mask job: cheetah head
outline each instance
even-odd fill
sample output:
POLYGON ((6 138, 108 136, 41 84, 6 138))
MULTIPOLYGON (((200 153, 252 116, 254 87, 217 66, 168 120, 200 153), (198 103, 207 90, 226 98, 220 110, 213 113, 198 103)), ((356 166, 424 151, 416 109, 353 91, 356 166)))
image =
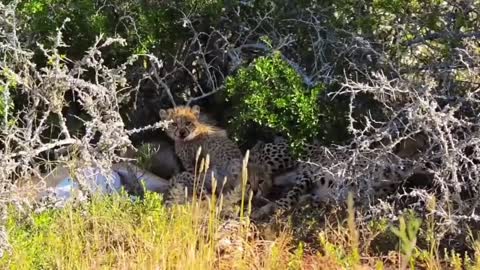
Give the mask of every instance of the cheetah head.
POLYGON ((166 120, 171 122, 168 126, 166 132, 169 137, 176 141, 190 141, 196 138, 201 132, 205 126, 204 124, 200 123, 199 118, 200 114, 200 110, 199 106, 195 105, 193 107, 183 106, 179 106, 175 108, 171 108, 167 110, 163 110, 163 109, 159 112, 161 120, 166 120))

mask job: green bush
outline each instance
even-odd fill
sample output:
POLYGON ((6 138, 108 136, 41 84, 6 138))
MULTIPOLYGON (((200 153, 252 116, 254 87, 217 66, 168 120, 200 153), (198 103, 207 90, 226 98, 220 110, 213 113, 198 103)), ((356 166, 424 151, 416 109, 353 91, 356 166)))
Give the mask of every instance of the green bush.
POLYGON ((301 254, 294 257, 290 250, 290 240, 292 236, 283 233, 269 245, 262 245, 259 238, 251 238, 255 231, 240 222, 238 229, 239 235, 235 235, 223 226, 226 220, 218 214, 219 206, 215 201, 190 203, 168 207, 164 203, 162 197, 155 193, 147 191, 143 200, 133 200, 123 192, 109 196, 95 195, 87 202, 80 204, 69 202, 62 209, 49 209, 42 212, 33 211, 27 208, 20 208, 15 205, 8 205, 8 216, 4 225, 8 232, 10 248, 0 259, 0 269, 193 269, 197 270, 208 269, 250 269, 255 268, 251 262, 255 261, 257 265, 265 265, 264 269, 286 269, 288 268, 269 267, 268 263, 282 265, 289 265, 290 261, 297 262, 301 254), (236 249, 228 249, 226 254, 231 256, 225 256, 216 249, 232 236, 235 240, 234 247, 239 247, 236 239, 240 239, 241 247, 259 247, 259 252, 246 252, 236 249))
POLYGON ((105 54, 110 60, 122 62, 133 53, 146 53, 154 51, 167 54, 175 52, 180 44, 189 37, 189 31, 183 27, 181 20, 182 16, 181 11, 187 14, 193 9, 197 15, 207 17, 206 21, 213 21, 219 17, 222 2, 217 0, 185 1, 174 2, 138 1, 113 1, 101 2, 82 0, 75 1, 71 0, 35 0, 31 1, 20 1, 16 11, 24 25, 23 30, 24 38, 34 40, 31 44, 34 45, 36 41, 48 44, 52 42, 51 37, 55 36, 58 28, 62 25, 66 18, 70 19, 63 31, 65 44, 71 44, 65 53, 74 59, 81 56, 95 40, 96 36, 103 32, 106 36, 119 36, 126 39, 128 45, 123 48, 117 47, 105 54))
POLYGON ((232 114, 236 116, 230 122, 229 128, 237 139, 243 138, 249 129, 261 127, 262 130, 275 130, 290 140, 292 146, 297 150, 306 142, 316 139, 322 142, 328 142, 335 141, 335 137, 340 138, 338 130, 336 136, 332 136, 333 127, 339 124, 345 119, 337 113, 343 111, 334 108, 334 102, 323 101, 326 88, 322 83, 312 88, 308 88, 294 69, 284 61, 279 53, 275 53, 271 57, 261 57, 255 60, 250 67, 240 69, 237 75, 227 78, 227 98, 234 105, 232 114))

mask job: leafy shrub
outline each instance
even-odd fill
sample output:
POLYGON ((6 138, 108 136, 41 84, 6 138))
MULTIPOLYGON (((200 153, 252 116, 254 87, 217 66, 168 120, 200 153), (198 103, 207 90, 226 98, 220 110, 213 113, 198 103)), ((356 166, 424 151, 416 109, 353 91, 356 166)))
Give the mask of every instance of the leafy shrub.
POLYGON ((240 69, 237 75, 227 78, 227 98, 233 102, 233 115, 237 116, 230 122, 230 129, 237 138, 243 137, 249 129, 257 125, 264 129, 274 130, 281 133, 291 141, 293 147, 298 150, 301 145, 316 138, 324 142, 332 142, 331 131, 336 122, 344 118, 339 117, 330 102, 322 101, 322 95, 326 90, 325 85, 320 84, 312 88, 308 88, 294 69, 284 61, 278 52, 269 57, 260 57, 249 67, 240 69))
POLYGON ((262 245, 247 237, 253 234, 253 229, 239 223, 238 231, 242 232, 238 236, 222 228, 225 220, 217 215, 215 203, 192 203, 170 207, 166 207, 161 196, 147 191, 143 200, 133 200, 123 192, 110 196, 93 196, 91 200, 82 204, 68 203, 62 209, 51 209, 40 212, 25 211, 12 205, 8 207, 8 217, 4 225, 9 233, 10 251, 0 258, 0 269, 257 269, 259 265, 265 265, 264 269, 288 269, 284 267, 268 267, 269 263, 282 266, 297 258, 291 255, 291 235, 285 233, 275 239, 271 245, 262 245), (244 252, 244 250, 253 250, 253 246, 262 248, 259 252, 244 252), (235 244, 230 244, 230 237, 234 237, 235 244), (223 249, 228 256, 222 255, 223 249))
POLYGON ((66 24, 63 32, 65 42, 72 45, 67 50, 66 54, 73 58, 82 56, 84 51, 95 41, 95 37, 102 33, 108 36, 119 36, 126 39, 128 46, 124 48, 117 47, 108 54, 111 60, 122 60, 133 53, 146 53, 156 49, 168 54, 175 51, 176 45, 188 37, 188 33, 182 25, 182 10, 186 13, 190 10, 195 10, 195 14, 204 15, 212 21, 219 17, 220 1, 182 1, 177 3, 148 1, 112 1, 108 3, 84 0, 76 1, 69 0, 65 1, 53 0, 20 1, 16 11, 24 23, 24 34, 26 39, 33 40, 32 45, 38 41, 44 43, 52 42, 50 37, 55 36, 57 30, 68 16, 70 22, 66 24))

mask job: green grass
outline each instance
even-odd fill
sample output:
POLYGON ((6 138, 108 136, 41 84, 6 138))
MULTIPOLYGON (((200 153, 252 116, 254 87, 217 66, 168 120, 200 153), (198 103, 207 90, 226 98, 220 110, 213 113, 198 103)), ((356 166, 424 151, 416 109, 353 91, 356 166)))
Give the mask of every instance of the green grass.
MULTIPOLYGON (((108 196, 97 196, 82 204, 68 204, 62 209, 48 210, 37 212, 10 205, 6 224, 11 248, 0 261, 0 269, 290 269, 480 269, 480 242, 473 237, 475 232, 465 233, 469 240, 471 252, 467 254, 440 246, 437 233, 443 229, 430 214, 425 220, 420 219, 413 211, 409 211, 397 222, 381 219, 365 222, 360 222, 361 210, 355 209, 350 196, 345 210, 340 207, 305 209, 290 216, 275 215, 266 223, 260 223, 255 227, 244 212, 250 213, 251 202, 243 199, 238 203, 237 195, 200 200, 195 196, 186 204, 167 206, 160 195, 146 191, 144 199, 134 201, 124 193, 108 196), (235 225, 231 231, 223 229, 226 223, 235 225), (227 212, 230 219, 225 219, 227 212)), ((245 191, 247 174, 244 170, 241 192, 243 198, 248 197, 245 191)), ((200 171, 207 171, 209 157, 199 165, 200 171)), ((433 200, 429 207, 433 210, 436 206, 433 200)))
MULTIPOLYGON (((156 263, 160 265, 184 259, 185 253, 183 248, 192 249, 190 239, 194 239, 196 231, 186 226, 194 219, 177 210, 167 212, 159 198, 149 195, 145 201, 132 203, 127 198, 120 196, 94 198, 92 202, 80 207, 67 206, 64 210, 53 210, 23 218, 18 212, 12 212, 8 222, 8 228, 14 250, 2 263, 12 268, 26 269, 51 268, 81 269, 97 266, 126 266, 133 264, 147 266, 156 263), (165 256, 165 246, 169 246, 168 256, 165 256), (178 232, 178 237, 172 238, 173 234, 168 232, 178 232), (176 217, 171 219, 172 213, 176 217)), ((209 256, 202 253, 198 257, 209 256)))
POLYGON ((160 197, 149 192, 143 201, 132 202, 124 195, 94 198, 91 202, 78 207, 68 206, 61 210, 51 210, 38 214, 22 214, 11 207, 7 226, 13 251, 0 261, 0 268, 17 269, 104 269, 116 268, 169 269, 173 268, 188 269, 210 269, 215 262, 214 244, 210 230, 205 230, 201 225, 205 224, 205 217, 190 205, 168 209, 163 204, 160 197))
POLYGON ((211 202, 198 202, 171 207, 165 206, 160 195, 147 192, 144 200, 133 201, 124 194, 93 198, 90 202, 75 206, 71 204, 62 209, 45 211, 41 213, 23 212, 13 206, 9 207, 9 217, 6 223, 12 250, 0 260, 0 269, 209 269, 218 268, 229 269, 234 264, 240 269, 249 269, 255 264, 266 267, 289 258, 283 255, 289 249, 284 248, 286 241, 281 238, 264 246, 248 242, 248 230, 239 237, 243 247, 239 253, 235 250, 229 254, 219 253, 218 245, 223 232, 219 228, 223 220, 218 217, 217 206, 211 202), (266 256, 252 260, 248 257, 258 255, 257 248, 266 256), (220 261, 219 259, 227 255, 233 256, 230 260, 220 261))
MULTIPOLYGON (((124 194, 105 197, 97 197, 82 205, 68 205, 63 209, 46 211, 39 213, 23 212, 13 206, 9 208, 9 217, 6 223, 12 248, 0 261, 0 269, 386 269, 389 265, 401 270, 407 264, 410 269, 478 269, 478 261, 447 250, 444 257, 439 257, 438 250, 420 249, 413 240, 418 232, 409 228, 418 225, 418 219, 406 218, 399 227, 393 230, 380 221, 374 226, 356 226, 353 207, 349 206, 346 219, 338 219, 339 223, 327 222, 317 233, 320 249, 312 250, 302 242, 297 242, 287 225, 274 232, 270 240, 265 240, 266 230, 254 236, 252 230, 245 227, 229 235, 219 229, 223 221, 219 216, 215 204, 207 201, 169 207, 165 206, 160 196, 148 192, 144 200, 133 201, 124 194), (398 249, 389 250, 388 256, 376 256, 369 246, 379 244, 374 241, 381 234, 397 235, 398 249), (218 246, 223 243, 231 243, 231 248, 220 251, 218 246), (234 245, 235 240, 241 244, 234 245)), ((480 252, 480 245, 476 243, 475 250, 480 252)))

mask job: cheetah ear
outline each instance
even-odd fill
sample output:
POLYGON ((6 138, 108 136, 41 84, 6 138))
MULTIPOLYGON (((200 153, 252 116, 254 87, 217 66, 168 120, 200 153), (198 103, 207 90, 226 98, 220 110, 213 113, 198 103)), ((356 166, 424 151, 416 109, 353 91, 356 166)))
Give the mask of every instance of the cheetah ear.
POLYGON ((162 109, 159 112, 159 113, 161 120, 166 120, 171 114, 173 110, 171 109, 166 110, 162 109))
POLYGON ((199 117, 200 113, 200 107, 198 105, 194 105, 193 107, 192 105, 192 111, 196 117, 199 117))

